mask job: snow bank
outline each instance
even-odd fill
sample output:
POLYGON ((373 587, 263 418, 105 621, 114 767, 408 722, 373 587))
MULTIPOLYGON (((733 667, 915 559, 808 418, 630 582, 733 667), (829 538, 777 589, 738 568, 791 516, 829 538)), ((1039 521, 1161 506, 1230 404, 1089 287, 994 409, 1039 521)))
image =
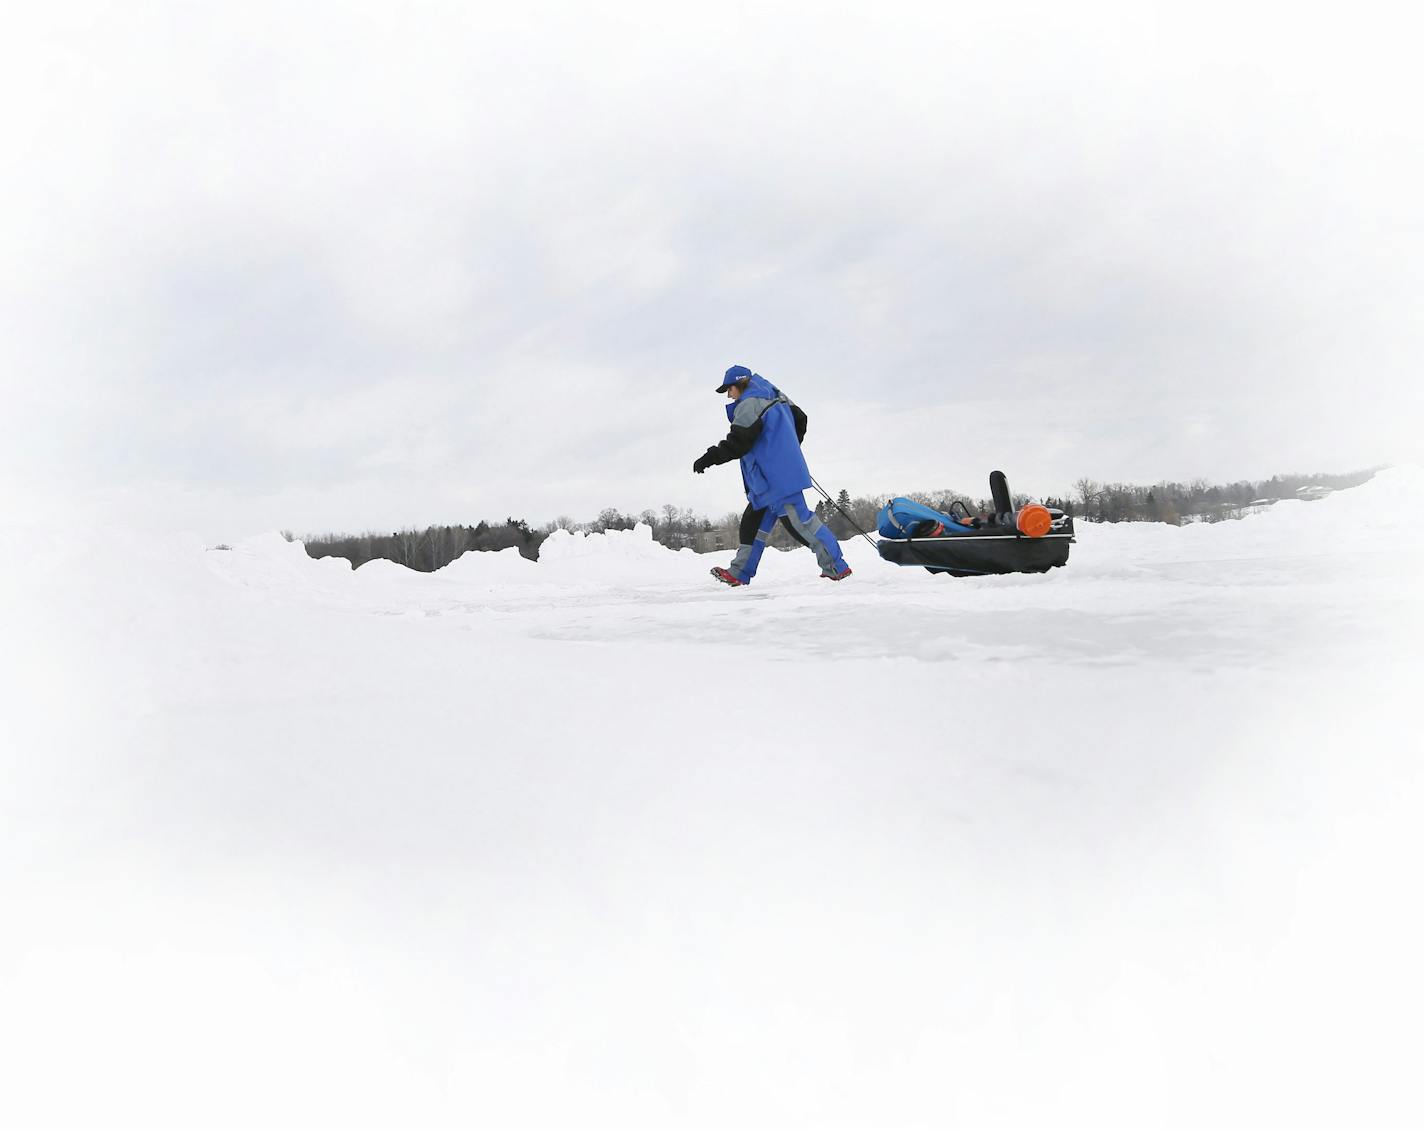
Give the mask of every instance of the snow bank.
POLYGON ((266 586, 285 582, 321 586, 340 583, 353 572, 350 562, 340 557, 311 558, 301 541, 288 541, 280 532, 269 532, 238 541, 226 549, 213 549, 210 565, 236 582, 266 586))
POLYGON ((531 584, 544 582, 537 563, 523 556, 517 548, 511 547, 496 551, 468 551, 438 572, 447 579, 483 585, 531 584))
POLYGON ((698 555, 689 550, 673 551, 654 541, 650 527, 640 523, 631 530, 591 534, 562 530, 554 532, 540 547, 539 564, 561 583, 645 583, 660 580, 686 580, 709 568, 698 555))
POLYGON ((1212 523, 1192 523, 1178 527, 1159 523, 1078 523, 1078 539, 1068 567, 1095 570, 1120 564, 1227 561, 1266 556, 1334 556, 1390 552, 1417 553, 1424 550, 1424 469, 1413 465, 1386 469, 1358 488, 1338 491, 1314 502, 1285 498, 1263 511, 1234 520, 1212 523))

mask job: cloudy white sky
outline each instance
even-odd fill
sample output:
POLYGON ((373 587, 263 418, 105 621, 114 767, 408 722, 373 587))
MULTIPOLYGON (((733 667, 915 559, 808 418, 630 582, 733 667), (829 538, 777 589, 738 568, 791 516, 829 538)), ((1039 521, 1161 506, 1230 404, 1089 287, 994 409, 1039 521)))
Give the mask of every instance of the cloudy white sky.
POLYGON ((57 4, 9 13, 0 56, 0 471, 9 503, 60 493, 102 504, 111 514, 229 538, 269 528, 363 529, 521 514, 534 521, 674 503, 716 513, 739 506, 735 471, 692 477, 690 461, 725 429, 715 384, 734 361, 766 373, 809 410, 812 471, 828 486, 864 493, 979 485, 999 465, 1022 490, 1062 490, 1074 479, 1235 478, 1419 459, 1424 295, 1424 96, 1405 5, 794 4, 156 3, 57 4))

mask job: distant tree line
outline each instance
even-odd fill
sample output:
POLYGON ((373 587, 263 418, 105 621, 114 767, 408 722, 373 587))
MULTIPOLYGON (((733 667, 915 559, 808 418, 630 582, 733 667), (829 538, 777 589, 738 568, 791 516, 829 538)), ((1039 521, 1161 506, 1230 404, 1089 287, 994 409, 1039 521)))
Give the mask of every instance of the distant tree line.
POLYGON ((1282 474, 1263 481, 1242 481, 1216 486, 1199 477, 1187 483, 1164 481, 1148 486, 1119 483, 1100 483, 1086 477, 1075 482, 1073 497, 1045 500, 1048 505, 1057 505, 1078 519, 1099 522, 1152 521, 1176 524, 1199 521, 1214 522, 1239 518, 1259 504, 1268 504, 1279 500, 1318 496, 1329 491, 1357 486, 1369 480, 1378 468, 1339 474, 1282 474))
MULTIPOLYGON (((311 557, 343 557, 357 567, 375 559, 388 559, 418 571, 436 571, 468 551, 495 551, 515 547, 526 559, 537 560, 540 546, 556 529, 596 533, 648 525, 655 541, 674 549, 689 548, 701 552, 735 547, 741 513, 735 510, 715 519, 670 505, 628 514, 606 507, 592 521, 578 522, 565 515, 536 528, 513 516, 500 523, 434 526, 384 533, 310 535, 302 539, 311 557)), ((1178 524, 1189 521, 1222 521, 1242 516, 1256 504, 1360 485, 1375 474, 1374 469, 1341 474, 1278 475, 1266 480, 1213 485, 1200 478, 1187 483, 1162 481, 1149 486, 1078 479, 1069 497, 1013 495, 1015 507, 1034 499, 1072 514, 1076 519, 1095 522, 1150 521, 1178 524)), ((886 497, 853 497, 843 489, 833 502, 818 500, 814 511, 842 541, 864 531, 874 533, 877 516, 886 497)), ((943 512, 959 501, 973 514, 987 514, 993 509, 990 499, 947 489, 905 495, 943 512)), ((796 544, 780 525, 769 542, 775 548, 791 548, 796 544)))
POLYGON ((532 530, 525 521, 511 517, 499 525, 481 521, 477 525, 430 526, 422 530, 408 529, 385 534, 370 532, 358 535, 330 534, 303 538, 307 553, 314 558, 345 557, 355 568, 375 559, 391 560, 414 570, 428 572, 441 568, 468 551, 495 551, 513 547, 529 560, 537 559, 539 545, 547 534, 532 530))

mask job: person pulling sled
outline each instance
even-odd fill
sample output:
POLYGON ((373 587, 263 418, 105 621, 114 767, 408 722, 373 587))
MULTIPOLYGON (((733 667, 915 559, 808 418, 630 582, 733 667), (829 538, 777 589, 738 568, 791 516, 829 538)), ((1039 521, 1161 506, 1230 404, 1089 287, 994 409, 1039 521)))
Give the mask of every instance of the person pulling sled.
POLYGON ((812 486, 811 475, 800 447, 807 427, 807 415, 766 379, 740 364, 729 367, 717 391, 728 396, 726 413, 731 426, 727 437, 707 449, 693 464, 693 473, 702 474, 709 467, 739 460, 748 504, 740 522, 739 548, 729 568, 714 567, 710 573, 720 581, 734 587, 748 585, 754 577, 767 542, 779 521, 796 541, 814 551, 823 578, 838 581, 852 575, 834 535, 806 505, 803 492, 812 486))

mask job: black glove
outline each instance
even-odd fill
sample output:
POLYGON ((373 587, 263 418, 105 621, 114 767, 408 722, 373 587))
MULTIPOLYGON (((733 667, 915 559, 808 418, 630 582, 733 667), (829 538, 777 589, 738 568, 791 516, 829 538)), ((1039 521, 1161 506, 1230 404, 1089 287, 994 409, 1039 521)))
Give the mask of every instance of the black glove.
POLYGON ((693 466, 693 473, 702 475, 709 466, 714 465, 707 454, 705 454, 694 461, 693 466))

